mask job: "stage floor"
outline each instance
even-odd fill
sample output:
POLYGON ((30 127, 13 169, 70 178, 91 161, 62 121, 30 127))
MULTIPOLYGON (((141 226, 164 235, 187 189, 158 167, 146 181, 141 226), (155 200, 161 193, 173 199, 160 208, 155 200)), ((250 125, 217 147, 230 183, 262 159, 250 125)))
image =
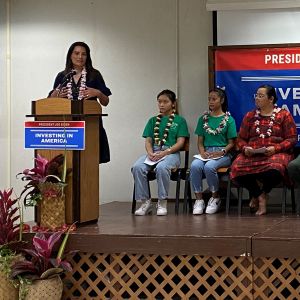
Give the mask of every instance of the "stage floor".
POLYGON ((79 226, 76 232, 71 235, 68 243, 74 249, 84 252, 105 253, 150 254, 173 255, 234 256, 268 257, 287 258, 299 258, 300 240, 300 217, 289 212, 284 216, 271 207, 269 214, 258 217, 251 213, 245 208, 242 216, 238 216, 234 210, 227 216, 224 211, 213 215, 202 215, 196 216, 180 213, 177 217, 174 213, 173 203, 169 204, 167 216, 150 215, 146 216, 135 216, 131 214, 131 202, 112 202, 100 206, 100 217, 97 223, 79 226))

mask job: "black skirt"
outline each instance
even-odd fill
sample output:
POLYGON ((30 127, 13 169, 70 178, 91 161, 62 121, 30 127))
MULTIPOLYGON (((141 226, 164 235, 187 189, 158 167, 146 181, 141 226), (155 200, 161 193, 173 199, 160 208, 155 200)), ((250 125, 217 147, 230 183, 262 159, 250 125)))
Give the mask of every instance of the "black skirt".
POLYGON ((99 142, 100 146, 99 157, 99 162, 100 164, 109 162, 110 160, 110 150, 107 135, 105 130, 103 126, 102 118, 100 118, 99 123, 99 142))

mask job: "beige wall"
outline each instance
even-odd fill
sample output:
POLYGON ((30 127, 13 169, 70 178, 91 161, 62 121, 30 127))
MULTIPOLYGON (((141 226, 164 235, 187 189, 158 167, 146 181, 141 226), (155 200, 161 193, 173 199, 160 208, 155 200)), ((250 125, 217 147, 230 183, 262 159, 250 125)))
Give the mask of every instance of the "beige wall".
MULTIPOLYGON (((32 165, 33 150, 24 150, 23 123, 25 119, 24 115, 30 113, 30 101, 46 97, 51 88, 57 72, 63 69, 67 50, 71 43, 78 40, 86 41, 90 46, 94 66, 101 71, 113 94, 110 98, 110 105, 103 110, 110 115, 103 121, 108 134, 111 148, 111 163, 102 165, 100 171, 100 198, 102 203, 116 200, 121 201, 130 201, 132 196, 132 180, 130 168, 139 155, 144 154, 144 141, 141 135, 146 120, 156 112, 156 96, 161 89, 168 88, 178 91, 181 113, 186 117, 192 134, 196 124, 198 116, 206 107, 208 83, 207 74, 207 46, 212 44, 212 28, 211 13, 205 10, 205 2, 197 0, 109 0, 88 1, 70 0, 59 1, 38 0, 10 0, 0 2, 1 40, 0 66, 3 71, 0 80, 1 125, 0 130, 1 149, 0 172, 0 188, 14 186, 17 194, 21 191, 22 184, 15 179, 15 174, 32 165), (11 52, 11 68, 5 69, 8 59, 2 47, 7 47, 11 52), (10 28, 6 26, 5 4, 10 4, 10 28), (4 77, 8 71, 11 75, 7 84, 4 77), (11 124, 11 131, 7 124, 11 124)), ((32 211, 26 210, 26 219, 32 219, 32 211)), ((196 150, 194 138, 192 138, 192 155, 196 150)))

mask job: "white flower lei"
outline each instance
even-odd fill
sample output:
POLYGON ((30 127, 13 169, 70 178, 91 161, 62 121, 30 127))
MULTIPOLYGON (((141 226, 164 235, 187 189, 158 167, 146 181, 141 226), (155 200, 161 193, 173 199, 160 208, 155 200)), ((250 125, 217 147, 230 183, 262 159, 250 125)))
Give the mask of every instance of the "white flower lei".
POLYGON ((255 131, 259 136, 261 138, 270 137, 272 133, 272 127, 273 127, 276 116, 276 115, 281 109, 280 107, 279 109, 275 103, 273 111, 270 117, 270 120, 266 134, 261 133, 260 127, 260 123, 261 113, 259 109, 256 109, 256 111, 255 116, 256 120, 254 123, 254 124, 256 127, 255 131))
POLYGON ((165 144, 167 139, 170 128, 174 120, 175 116, 175 111, 174 109, 171 115, 170 115, 166 126, 163 134, 163 138, 164 139, 160 140, 159 135, 159 127, 163 116, 164 115, 160 114, 156 117, 156 120, 154 130, 154 140, 155 144, 160 146, 161 147, 165 144))
MULTIPOLYGON (((80 85, 79 90, 78 100, 82 100, 83 98, 83 92, 86 88, 86 75, 87 73, 85 68, 84 67, 81 73, 80 85)), ((67 89, 68 94, 67 95, 68 99, 69 99, 73 100, 72 87, 72 83, 70 80, 67 85, 67 89)))
POLYGON ((203 127, 205 131, 209 134, 216 135, 220 134, 225 127, 228 121, 230 116, 230 112, 227 111, 224 116, 218 127, 215 129, 210 128, 208 124, 208 120, 210 115, 208 111, 206 111, 205 113, 204 111, 203 120, 204 122, 203 127))

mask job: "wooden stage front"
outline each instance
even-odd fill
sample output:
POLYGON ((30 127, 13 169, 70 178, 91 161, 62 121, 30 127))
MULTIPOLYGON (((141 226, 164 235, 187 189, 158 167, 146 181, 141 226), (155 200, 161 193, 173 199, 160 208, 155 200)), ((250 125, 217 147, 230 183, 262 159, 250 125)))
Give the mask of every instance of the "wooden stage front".
POLYGON ((300 218, 290 213, 284 216, 274 211, 265 216, 257 217, 244 210, 244 215, 238 216, 234 211, 228 216, 223 212, 213 215, 196 216, 183 214, 175 215, 173 206, 169 207, 167 216, 135 216, 130 213, 131 203, 112 202, 100 206, 100 217, 98 223, 81 226, 69 238, 69 248, 79 250, 71 259, 74 269, 72 273, 66 275, 64 279, 65 283, 64 299, 300 299, 300 218))

